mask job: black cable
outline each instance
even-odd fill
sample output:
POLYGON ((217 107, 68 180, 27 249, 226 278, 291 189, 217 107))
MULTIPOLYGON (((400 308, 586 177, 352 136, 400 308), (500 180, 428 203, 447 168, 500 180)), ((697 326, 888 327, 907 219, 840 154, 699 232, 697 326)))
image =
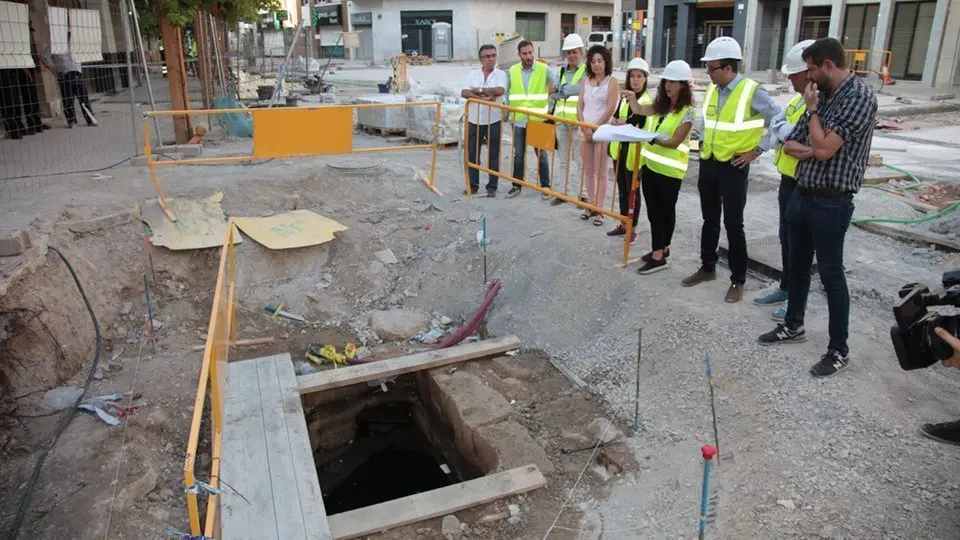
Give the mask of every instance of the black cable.
POLYGON ((92 364, 84 384, 82 393, 60 419, 55 427, 50 439, 41 450, 39 457, 27 484, 15 517, 6 535, 6 540, 13 540, 17 538, 26 515, 32 493, 38 480, 41 470, 46 458, 77 413, 79 404, 83 401, 85 395, 93 379, 99 361, 101 346, 101 334, 98 322, 90 302, 82 286, 74 269, 61 251, 50 245, 49 249, 56 253, 66 266, 70 273, 76 285, 93 322, 95 337, 95 351, 92 364))

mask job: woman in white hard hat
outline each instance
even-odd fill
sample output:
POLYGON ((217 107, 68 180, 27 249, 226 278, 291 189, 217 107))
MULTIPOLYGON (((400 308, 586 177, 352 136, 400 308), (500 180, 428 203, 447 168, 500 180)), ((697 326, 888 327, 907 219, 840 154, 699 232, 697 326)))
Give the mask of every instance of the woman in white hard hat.
POLYGON ((661 82, 652 105, 638 105, 635 112, 648 115, 645 130, 656 133, 656 138, 643 147, 642 184, 643 196, 646 200, 647 214, 651 229, 651 252, 642 257, 644 264, 636 272, 642 275, 653 273, 666 268, 676 221, 676 205, 682 181, 686 173, 689 154, 689 137, 695 118, 694 102, 690 82, 693 78, 692 70, 685 61, 675 60, 666 66, 661 76, 661 82))
MULTIPOLYGON (((581 87, 577 110, 577 119, 582 122, 599 126, 608 122, 616 108, 619 95, 619 84, 612 76, 612 66, 611 55, 608 49, 601 45, 595 45, 587 52, 588 82, 581 87)), ((588 203, 600 208, 604 208, 607 188, 609 167, 606 142, 593 142, 592 130, 584 129, 584 140, 583 167, 586 191, 585 195, 588 203)), ((593 218, 592 223, 596 226, 603 226, 603 215, 591 210, 585 210, 580 216, 584 221, 593 218)))
MULTIPOLYGON (((626 217, 631 215, 630 203, 633 199, 631 244, 636 241, 636 228, 641 200, 640 187, 633 193, 632 186, 633 172, 639 169, 640 161, 640 143, 623 144, 613 141, 609 146, 609 155, 615 160, 617 188, 618 189, 620 214, 626 217)), ((631 60, 628 65, 625 85, 621 92, 620 102, 616 112, 609 122, 613 125, 632 125, 641 129, 645 124, 646 116, 632 112, 633 105, 648 105, 654 103, 647 89, 649 66, 644 59, 638 57, 631 60)), ((627 229, 619 222, 615 228, 607 232, 608 237, 624 236, 627 229)))

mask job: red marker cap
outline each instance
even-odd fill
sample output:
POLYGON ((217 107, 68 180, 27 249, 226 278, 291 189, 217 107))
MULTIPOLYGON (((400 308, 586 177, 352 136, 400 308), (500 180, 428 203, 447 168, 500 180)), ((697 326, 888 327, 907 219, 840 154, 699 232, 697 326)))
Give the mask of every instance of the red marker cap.
POLYGON ((716 448, 710 445, 705 445, 701 447, 701 452, 704 460, 712 460, 716 456, 717 452, 716 448))

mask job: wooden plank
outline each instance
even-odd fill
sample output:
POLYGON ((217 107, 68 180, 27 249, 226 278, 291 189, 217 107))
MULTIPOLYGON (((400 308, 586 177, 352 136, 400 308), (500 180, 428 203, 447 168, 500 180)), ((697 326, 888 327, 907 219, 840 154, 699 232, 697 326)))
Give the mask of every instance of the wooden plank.
POLYGON ((475 342, 439 350, 434 350, 406 356, 388 359, 300 376, 297 377, 299 393, 303 394, 327 390, 422 370, 429 369, 501 353, 518 348, 521 342, 515 335, 499 338, 475 342))
POLYGON ((956 251, 960 251, 960 242, 948 236, 924 231, 908 229, 889 224, 872 222, 856 223, 855 225, 867 231, 891 237, 902 241, 919 242, 925 244, 935 244, 956 251))
POLYGON ((492 502, 507 497, 528 492, 546 485, 546 480, 536 465, 532 464, 469 481, 334 515, 328 517, 334 538, 338 540, 347 540, 453 513, 468 508, 492 502))
POLYGON ((913 199, 900 193, 886 192, 892 197, 912 207, 913 208, 925 213, 935 213, 941 210, 938 207, 924 202, 913 199))
POLYGON ((291 443, 288 433, 281 389, 277 369, 277 359, 291 364, 289 355, 285 354, 255 359, 260 385, 260 403, 268 461, 268 465, 273 509, 276 515, 276 539, 308 538, 305 531, 303 516, 311 510, 301 508, 296 477, 294 471, 295 465, 291 450, 291 443))
POLYGON ((283 394, 283 407, 290 442, 301 509, 303 510, 303 521, 308 540, 330 540, 332 536, 327 518, 316 468, 306 424, 300 394, 296 391, 297 385, 296 377, 289 354, 283 354, 277 364, 280 387, 283 394))
POLYGON ((276 517, 273 501, 263 421, 261 417, 260 392, 256 361, 248 360, 229 364, 227 400, 222 440, 221 467, 223 481, 234 488, 225 488, 222 494, 222 525, 223 537, 233 540, 263 540, 277 538, 276 517))

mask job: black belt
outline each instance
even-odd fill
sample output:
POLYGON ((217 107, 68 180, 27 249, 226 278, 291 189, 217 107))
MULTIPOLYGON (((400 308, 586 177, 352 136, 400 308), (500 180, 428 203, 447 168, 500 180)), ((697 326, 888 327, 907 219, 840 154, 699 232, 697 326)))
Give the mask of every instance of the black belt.
POLYGON ((828 197, 848 197, 853 195, 853 193, 841 191, 832 188, 824 187, 811 188, 809 187, 801 187, 796 187, 796 192, 801 195, 828 197))

